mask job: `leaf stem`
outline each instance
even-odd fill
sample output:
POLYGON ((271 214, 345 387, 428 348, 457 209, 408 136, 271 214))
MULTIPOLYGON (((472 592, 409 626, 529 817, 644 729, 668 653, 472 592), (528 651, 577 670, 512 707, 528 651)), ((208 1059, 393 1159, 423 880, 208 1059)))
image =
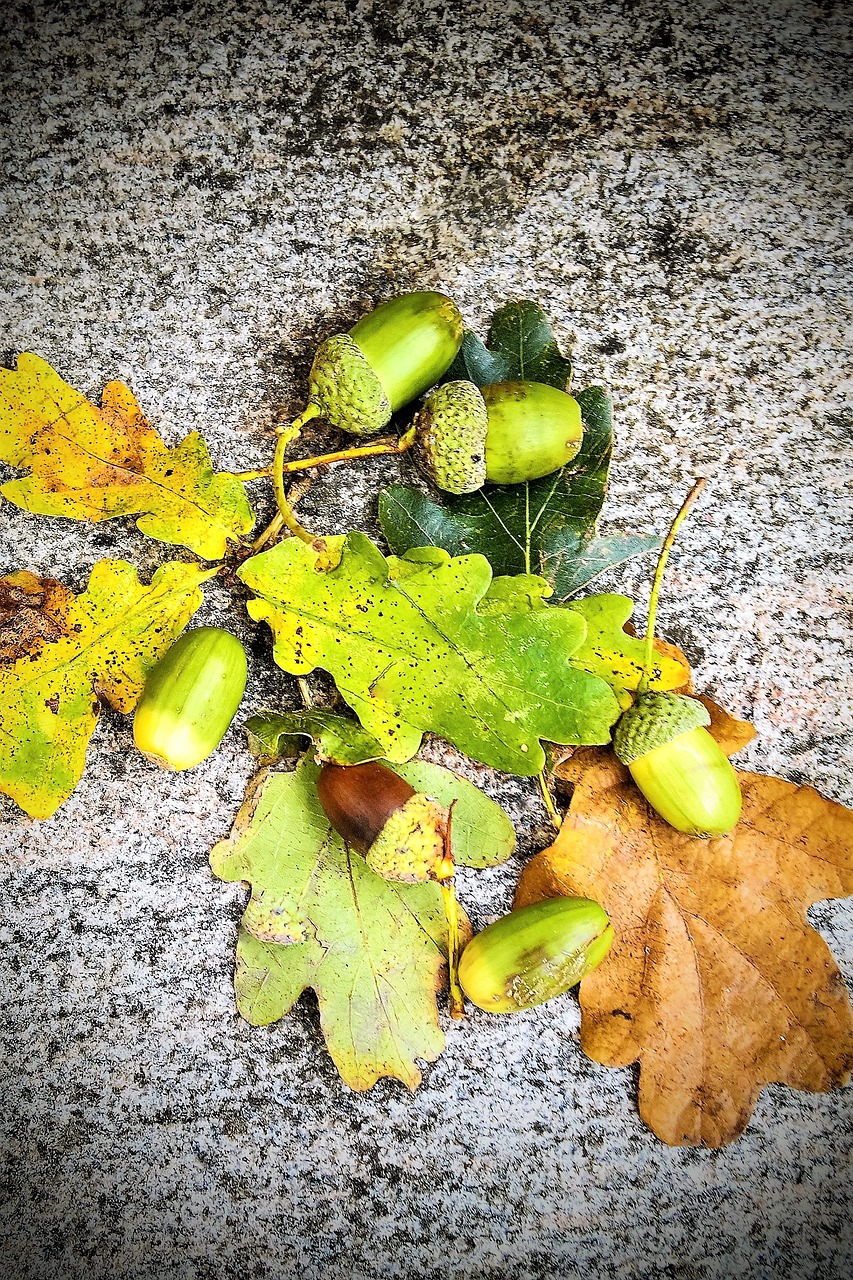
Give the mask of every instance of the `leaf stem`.
POLYGON ((313 699, 310 687, 306 678, 298 675, 296 679, 302 701, 306 708, 311 708, 313 705, 313 699))
POLYGON ((277 438, 275 454, 271 467, 264 473, 272 478, 278 511, 271 521, 252 545, 252 551, 258 551, 276 536, 285 525, 295 535, 308 542, 313 542, 314 538, 296 519, 285 493, 283 483, 284 460, 287 447, 298 438, 304 425, 320 413, 316 405, 310 403, 301 414, 289 424, 282 424, 277 429, 277 438))
POLYGON ((243 482, 247 482, 272 476, 272 467, 270 466, 265 468, 229 473, 235 478, 243 482))
POLYGON ((677 533, 695 500, 705 487, 707 482, 705 478, 695 479, 694 484, 672 522, 661 549, 656 568, 649 602, 647 628, 643 661, 643 672, 638 691, 643 692, 647 686, 651 674, 653 658, 657 605, 665 568, 677 533))
POLYGON ((538 781, 543 800, 551 821, 556 829, 560 830, 563 820, 554 803, 544 769, 538 773, 538 781))
POLYGON ((451 831, 454 802, 450 806, 444 838, 444 857, 436 874, 440 885, 448 931, 448 965, 449 1011, 452 1018, 457 1020, 465 1018, 464 999, 458 976, 458 968, 460 948, 459 941, 459 924, 458 901, 455 890, 455 867, 452 855, 452 844, 451 831))

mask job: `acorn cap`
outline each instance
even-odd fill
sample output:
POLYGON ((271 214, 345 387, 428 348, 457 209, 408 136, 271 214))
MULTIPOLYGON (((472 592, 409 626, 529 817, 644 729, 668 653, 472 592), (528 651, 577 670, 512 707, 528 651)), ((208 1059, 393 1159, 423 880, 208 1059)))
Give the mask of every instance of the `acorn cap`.
POLYGON ((622 763, 628 765, 649 752, 668 743, 677 737, 698 727, 707 727, 710 723, 710 716, 706 708, 695 698, 667 692, 644 693, 621 717, 616 728, 613 745, 616 755, 622 763))
POLYGON ((415 883, 436 878, 436 872, 444 857, 447 820, 447 810, 436 801, 422 793, 415 793, 405 804, 390 816, 366 854, 366 861, 371 868, 386 879, 415 883))
POLYGON ((339 334, 326 339, 317 350, 309 377, 309 402, 317 407, 321 415, 336 427, 359 436, 374 434, 384 428, 391 419, 391 404, 377 375, 353 338, 348 334, 339 334))
POLYGON ((422 468, 443 491, 455 494, 470 493, 482 487, 486 478, 485 445, 489 422, 486 404, 478 388, 469 381, 452 381, 438 388, 429 398, 415 420, 417 436, 416 457, 422 468))

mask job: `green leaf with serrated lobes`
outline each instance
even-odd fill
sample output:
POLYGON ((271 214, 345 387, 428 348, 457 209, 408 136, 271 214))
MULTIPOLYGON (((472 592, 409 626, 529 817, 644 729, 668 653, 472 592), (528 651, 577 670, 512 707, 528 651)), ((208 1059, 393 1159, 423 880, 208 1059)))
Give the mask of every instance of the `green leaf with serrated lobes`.
POLYGON ((330 571, 318 572, 318 550, 293 538, 245 562, 238 575, 258 597, 247 604, 252 618, 268 621, 275 635, 274 660, 292 674, 306 674, 319 665, 331 673, 342 696, 356 712, 366 730, 380 741, 388 760, 407 761, 417 752, 423 732, 434 731, 480 762, 521 775, 537 774, 544 761, 540 739, 562 743, 603 743, 618 712, 616 700, 604 681, 571 667, 567 660, 583 641, 586 627, 582 617, 569 611, 541 607, 482 615, 477 608, 493 582, 490 568, 483 556, 447 557, 443 564, 429 563, 395 580, 384 557, 365 535, 353 533, 343 542, 340 562, 330 571))
POLYGON ((306 739, 313 743, 315 759, 344 765, 353 765, 379 759, 383 753, 381 744, 363 729, 357 720, 324 709, 315 709, 287 712, 263 709, 248 720, 245 725, 250 752, 260 758, 269 761, 297 756, 306 749, 306 739))
POLYGON ((440 890, 435 883, 405 884, 382 879, 332 831, 316 797, 318 766, 305 758, 294 773, 267 775, 251 787, 230 836, 213 849, 209 859, 214 873, 225 881, 248 880, 253 891, 238 938, 235 988, 239 1013, 254 1026, 268 1025, 284 1016, 306 988, 313 988, 318 998, 322 1032, 341 1078, 354 1089, 368 1089, 381 1077, 395 1077, 414 1089, 421 1079, 416 1060, 434 1061, 445 1047, 435 1004, 446 951, 446 926, 440 890))
POLYGON ((570 359, 561 354, 546 315, 539 305, 530 301, 509 302, 495 313, 486 346, 470 331, 465 332, 460 350, 443 381, 466 379, 482 387, 498 382, 524 380, 541 382, 565 390, 571 377, 572 367, 570 359))
POLYGON ((605 497, 612 447, 612 412, 609 398, 602 389, 591 386, 578 394, 584 426, 583 446, 575 459, 558 473, 520 485, 488 486, 470 495, 442 495, 438 503, 413 488, 393 485, 379 496, 379 520, 391 550, 399 555, 418 546, 435 545, 454 555, 476 552, 486 555, 496 574, 536 573, 552 584, 558 602, 569 598, 606 570, 634 556, 659 548, 659 537, 621 534, 598 537, 597 523, 605 497))

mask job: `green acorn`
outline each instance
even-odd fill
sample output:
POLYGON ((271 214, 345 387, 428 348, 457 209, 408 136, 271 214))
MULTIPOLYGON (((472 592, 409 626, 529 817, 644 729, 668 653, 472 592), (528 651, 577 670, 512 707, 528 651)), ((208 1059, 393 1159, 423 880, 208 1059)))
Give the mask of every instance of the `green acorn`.
POLYGON ((517 484, 553 473, 573 459, 581 447, 583 431, 580 406, 572 396, 547 384, 523 381, 496 383, 479 390, 472 382, 454 381, 436 389, 416 418, 417 454, 420 465, 442 490, 456 494, 473 492, 487 482, 498 484, 517 484))
POLYGON ((212 754, 223 738, 235 715, 242 699, 247 679, 247 663, 245 651, 235 636, 219 628, 203 627, 185 632, 159 660, 149 675, 134 716, 133 732, 136 745, 150 760, 174 772, 192 768, 212 754))
POLYGON ((605 912, 598 903, 585 898, 556 897, 514 910, 477 934, 463 951, 459 966, 460 983, 465 994, 478 1008, 497 1013, 512 1013, 535 1006, 563 993, 575 985, 604 959, 613 941, 614 931, 605 912))
POLYGON ((653 666, 656 611, 664 570, 679 527, 707 482, 698 478, 675 517, 663 543, 653 579, 643 657, 643 673, 636 702, 620 717, 614 736, 614 748, 618 758, 626 765, 641 793, 660 816, 674 828, 692 836, 707 838, 727 833, 739 820, 742 802, 737 773, 707 728, 711 718, 705 707, 695 699, 670 692, 648 692, 647 687, 653 666))
POLYGON ((628 768, 636 784, 646 799, 661 817, 677 830, 693 836, 708 838, 725 834, 735 826, 740 817, 742 798, 736 771, 717 742, 707 730, 711 716, 697 699, 668 692, 650 692, 641 695, 619 720, 614 737, 614 748, 617 756, 628 768))
POLYGON ((461 345, 463 330, 462 316, 453 301, 440 293, 425 291, 405 294, 386 301, 364 316, 348 334, 335 335, 322 343, 316 354, 309 378, 309 406, 335 426, 357 435, 371 435, 388 425, 392 414, 431 387, 448 370, 461 345))

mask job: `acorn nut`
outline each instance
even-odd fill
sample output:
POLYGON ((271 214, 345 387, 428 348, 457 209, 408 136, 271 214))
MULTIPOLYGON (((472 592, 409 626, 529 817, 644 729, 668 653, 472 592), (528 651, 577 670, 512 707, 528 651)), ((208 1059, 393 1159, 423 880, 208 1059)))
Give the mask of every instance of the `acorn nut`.
POLYGON ((150 760, 165 768, 176 771, 192 768, 212 754, 223 738, 237 711, 245 690, 247 675, 247 659, 242 645, 235 636, 219 628, 201 627, 184 633, 156 663, 149 675, 135 712, 133 730, 135 744, 150 760))
POLYGON ((421 466, 442 490, 456 494, 473 492, 487 482, 497 484, 517 484, 551 474, 573 459, 580 449, 583 432, 580 405, 571 395, 547 384, 528 381, 496 383, 479 390, 473 383, 455 380, 437 389, 416 417, 417 456, 421 466))
POLYGON ((387 879, 413 883, 437 878, 444 863, 448 811, 436 801, 414 789, 406 780, 378 761, 359 765, 347 766, 325 764, 318 775, 317 790, 321 805, 332 826, 352 848, 363 855, 373 870, 387 879))
POLYGON ((319 346, 309 377, 309 404, 336 427, 357 435, 372 435, 387 425, 393 413, 429 389, 450 367, 461 345, 463 330, 462 316, 452 300, 438 292, 424 291, 405 294, 382 303, 360 320, 349 333, 330 337, 319 346))
POLYGON ((705 707, 694 698, 667 692, 651 692, 641 695, 619 720, 614 737, 615 752, 652 808, 675 829, 691 836, 706 838, 724 835, 736 825, 741 814, 742 798, 736 771, 707 728, 711 718, 705 707))
POLYGON ((516 909, 479 932, 464 949, 459 964, 459 980, 465 994, 478 1008, 497 1013, 511 1013, 535 1006, 563 993, 575 985, 604 959, 613 941, 614 931, 603 908, 593 900, 571 897, 556 897, 516 909))

